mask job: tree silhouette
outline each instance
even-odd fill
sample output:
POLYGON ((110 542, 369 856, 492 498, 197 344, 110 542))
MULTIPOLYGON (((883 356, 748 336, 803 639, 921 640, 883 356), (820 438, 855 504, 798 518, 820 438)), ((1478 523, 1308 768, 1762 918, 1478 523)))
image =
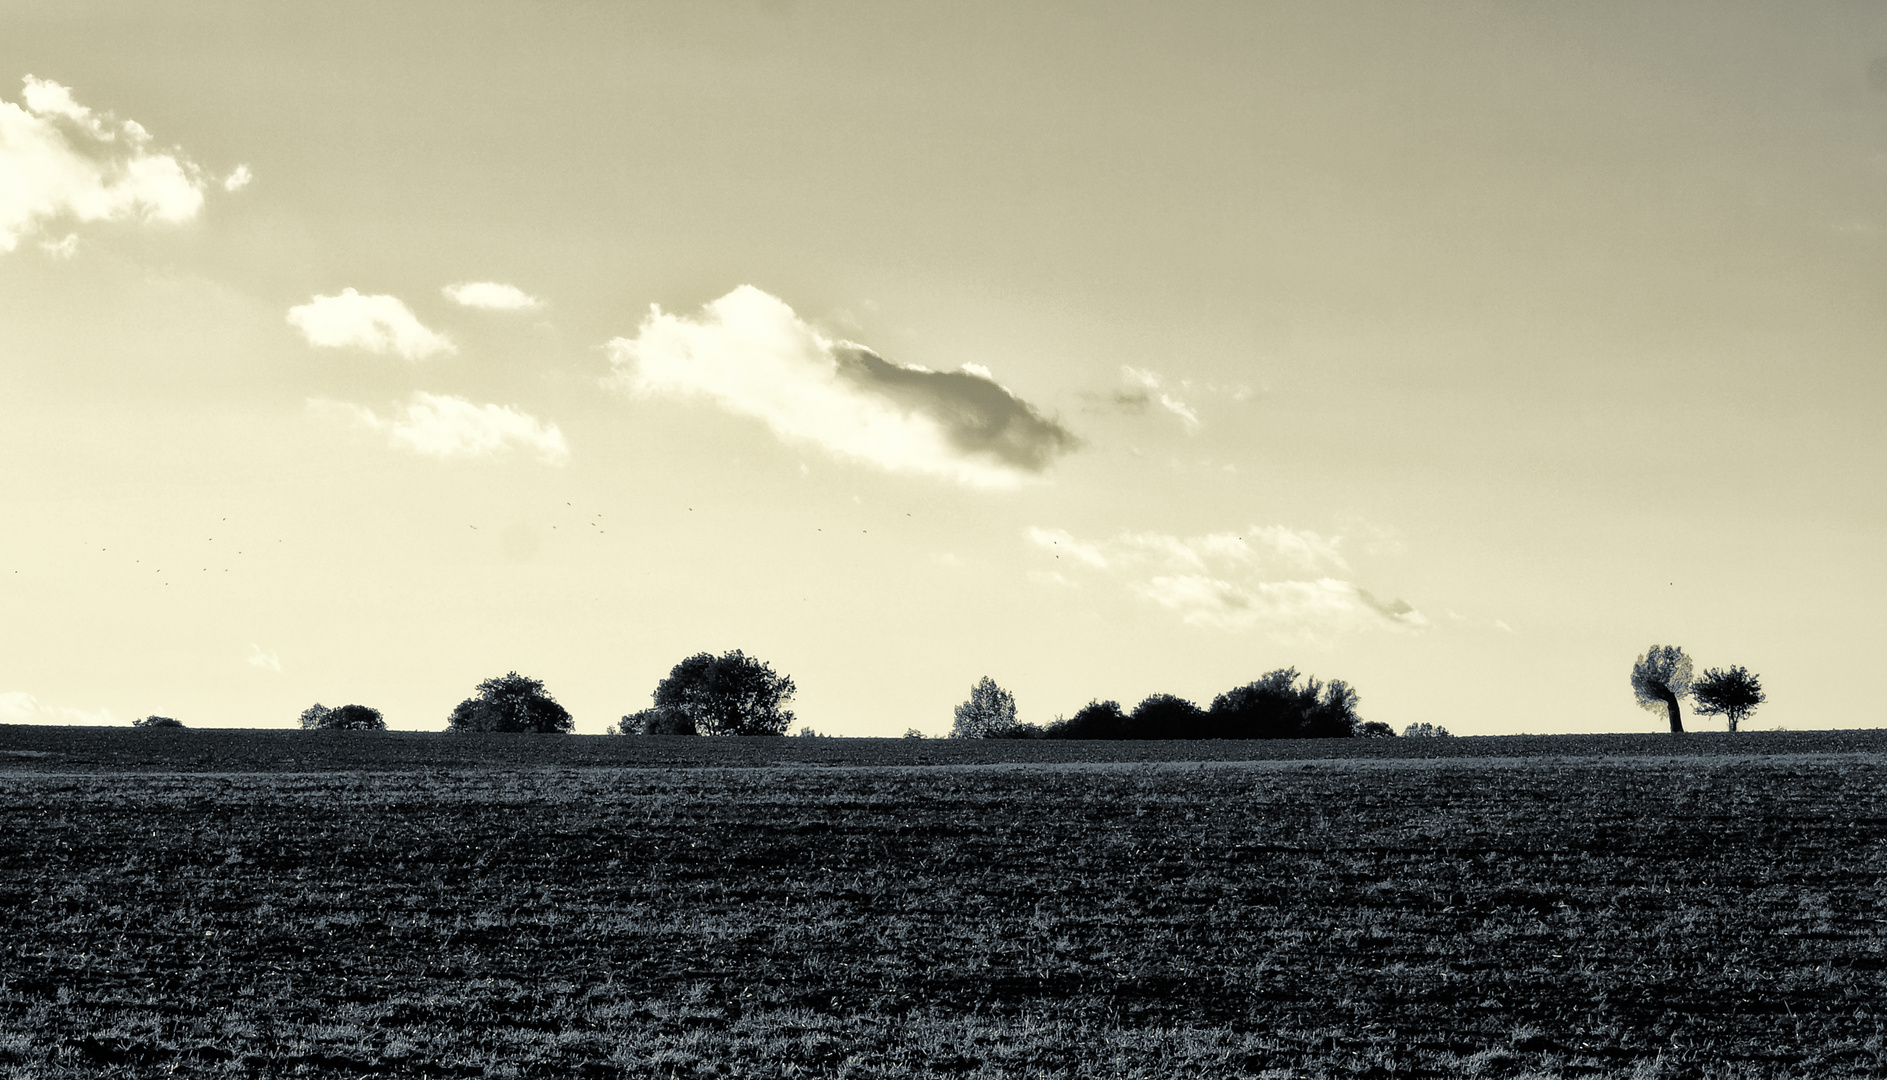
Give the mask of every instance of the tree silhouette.
POLYGON ((973 687, 969 699, 955 708, 953 728, 949 736, 953 738, 983 738, 998 737, 1016 724, 1016 708, 1013 695, 1000 687, 989 676, 984 676, 973 687))
POLYGON ((671 709, 652 707, 622 717, 619 725, 611 730, 616 733, 632 735, 667 735, 694 736, 698 734, 695 724, 688 716, 671 709))
POLYGON ((573 717, 546 691, 542 681, 522 676, 514 670, 503 676, 485 680, 478 684, 476 696, 462 701, 449 716, 449 730, 461 732, 507 732, 568 733, 574 725, 573 717))
POLYGON ((181 728, 185 726, 179 721, 173 718, 155 715, 151 715, 144 718, 132 721, 132 726, 143 728, 181 728))
POLYGON ((1052 739, 1121 739, 1127 737, 1127 718, 1118 702, 1094 700, 1076 712, 1073 717, 1052 723, 1044 735, 1052 739))
POLYGON ((1757 676, 1740 666, 1733 666, 1727 670, 1707 669, 1702 677, 1692 685, 1694 711, 1700 715, 1725 715, 1729 731, 1737 732, 1740 721, 1766 700, 1757 676))
POLYGON ((1692 690, 1692 662, 1680 647, 1654 645, 1636 660, 1631 673, 1631 685, 1638 704, 1649 711, 1657 712, 1661 707, 1667 711, 1671 733, 1684 733, 1678 701, 1692 690))
POLYGON ((783 735, 796 717, 783 707, 797 692, 792 678, 776 674, 766 663, 735 650, 718 657, 702 651, 679 662, 653 692, 655 708, 676 713, 690 721, 696 732, 708 735, 783 735))
POLYGON ((1208 714, 1193 702, 1171 694, 1152 694, 1141 702, 1126 720, 1127 737, 1138 739, 1195 739, 1212 737, 1208 731, 1208 714))
POLYGON ((1314 677, 1302 677, 1294 667, 1270 671, 1257 681, 1216 696, 1209 710, 1211 737, 1234 739, 1322 738, 1352 737, 1360 720, 1356 714, 1357 692, 1341 679, 1322 684, 1314 677))
POLYGON ((316 703, 300 715, 300 726, 305 729, 352 730, 385 730, 386 725, 382 714, 379 710, 364 706, 352 704, 330 709, 316 703))

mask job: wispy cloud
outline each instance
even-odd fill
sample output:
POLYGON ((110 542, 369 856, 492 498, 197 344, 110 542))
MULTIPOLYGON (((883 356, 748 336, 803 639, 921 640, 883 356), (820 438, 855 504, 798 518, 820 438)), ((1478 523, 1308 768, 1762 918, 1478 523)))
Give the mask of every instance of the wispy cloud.
POLYGON ((223 179, 222 184, 225 191, 234 192, 241 190, 249 185, 254 180, 254 175, 246 164, 239 164, 223 179))
POLYGON ((511 285, 493 282, 468 282, 446 286, 442 291, 447 298, 462 306, 492 310, 534 310, 542 307, 544 302, 511 285))
POLYGON ((1419 629, 1429 621, 1402 600, 1384 601, 1338 575, 1350 569, 1339 550, 1341 538, 1276 525, 1186 537, 1154 532, 1129 532, 1104 541, 1081 541, 1063 529, 1029 528, 1025 534, 1036 547, 1059 561, 1058 574, 1073 571, 1104 575, 1178 615, 1189 623, 1233 631, 1260 630, 1281 637, 1324 639, 1341 633, 1376 628, 1419 629))
POLYGON ((424 455, 441 458, 494 456, 516 450, 530 452, 547 464, 560 465, 569 458, 569 449, 559 428, 507 406, 474 403, 459 397, 417 392, 401 414, 385 418, 362 406, 319 401, 311 402, 317 408, 342 411, 365 426, 387 433, 394 444, 424 455))
POLYGON ((117 723, 109 709, 89 711, 42 703, 33 694, 22 692, 0 692, 0 723, 37 723, 71 725, 100 725, 117 723))
POLYGON ((1203 425, 1194 409, 1176 395, 1189 384, 1182 382, 1178 388, 1169 387, 1161 376, 1149 370, 1123 365, 1122 375, 1128 389, 1115 395, 1118 404, 1143 408, 1150 402, 1155 402, 1181 420, 1188 431, 1196 431, 1203 425))
POLYGON ((1079 445, 1071 433, 996 382, 987 368, 972 364, 951 373, 894 364, 860 345, 826 338, 798 317, 787 304, 751 286, 743 286, 706 305, 697 318, 674 316, 653 307, 634 338, 616 338, 606 346, 617 373, 611 382, 639 395, 708 399, 727 411, 760 419, 784 440, 815 443, 834 453, 890 470, 927 473, 975 486, 1010 487, 1040 475, 1054 459, 1079 445))
POLYGON ((249 654, 246 658, 246 663, 253 667, 279 674, 283 671, 279 657, 276 653, 265 651, 257 644, 251 642, 249 654))
POLYGON ((335 296, 316 295, 310 302, 290 308, 286 319, 314 346, 336 348, 357 348, 376 353, 395 353, 409 360, 420 360, 437 353, 454 351, 455 347, 448 338, 424 326, 404 303, 392 295, 362 295, 350 287, 335 296))
POLYGON ((11 251, 46 223, 66 218, 80 222, 131 220, 179 222, 195 217, 204 202, 202 170, 179 152, 154 152, 150 134, 133 120, 120 121, 79 104, 66 86, 29 75, 24 78, 23 105, 0 100, 0 251, 11 251))

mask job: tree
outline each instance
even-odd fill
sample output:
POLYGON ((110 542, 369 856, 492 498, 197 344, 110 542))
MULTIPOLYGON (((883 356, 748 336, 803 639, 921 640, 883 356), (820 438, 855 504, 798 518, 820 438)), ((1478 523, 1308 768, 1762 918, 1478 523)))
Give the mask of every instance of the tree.
POLYGON ((1725 715, 1729 731, 1737 732, 1740 721, 1766 700, 1757 676, 1740 666, 1733 666, 1727 670, 1707 669, 1702 677, 1693 684, 1694 711, 1700 715, 1725 715))
POLYGON ((1000 687, 988 676, 984 676, 973 686, 969 700, 956 707, 954 714, 955 720, 950 738, 982 738, 997 737, 1016 723, 1016 708, 1013 695, 1000 687))
POLYGON ((503 676, 482 681, 476 686, 477 695, 461 702, 449 716, 449 730, 463 732, 507 732, 568 733, 574 725, 573 717, 545 690, 543 682, 512 671, 503 676))
POLYGON ((660 735, 693 736, 698 734, 692 719, 672 709, 653 707, 622 717, 619 726, 611 728, 612 732, 628 735, 660 735))
POLYGON ((1158 693, 1145 698, 1126 720, 1127 737, 1139 739, 1194 739, 1210 737, 1206 730, 1208 714, 1191 701, 1170 694, 1158 693))
POLYGON ((1093 700, 1069 718, 1052 724, 1045 733, 1048 739, 1121 739, 1127 737, 1127 718, 1118 702, 1093 700))
POLYGON ((794 714, 783 707, 797 692, 792 678, 775 673, 766 663, 735 650, 718 657, 702 651, 679 662, 653 692, 655 706, 684 716, 699 733, 710 735, 783 735, 795 720, 794 714))
POLYGON ((1395 737, 1395 731, 1389 724, 1378 721, 1366 721, 1358 724, 1353 732, 1356 737, 1365 738, 1395 737))
POLYGON ((1323 684, 1314 677, 1302 677, 1295 668, 1275 669, 1254 682, 1215 697, 1209 712, 1210 737, 1234 739, 1337 738, 1352 737, 1360 720, 1356 713, 1359 694, 1342 679, 1323 684))
POLYGON ((1403 737, 1421 737, 1450 738, 1450 734, 1446 728, 1426 722, 1408 724, 1403 733, 1403 737))
POLYGON ((350 704, 329 710, 317 702, 300 715, 300 726, 305 729, 350 730, 385 730, 386 725, 382 714, 379 710, 364 706, 350 704))
POLYGON ((155 715, 151 715, 144 718, 132 721, 132 726, 142 728, 182 728, 186 725, 173 718, 155 715))
POLYGON ((1631 672, 1631 685, 1638 704, 1649 711, 1667 710, 1671 733, 1683 733, 1679 700, 1692 691, 1692 662, 1680 647, 1654 645, 1636 660, 1631 672))

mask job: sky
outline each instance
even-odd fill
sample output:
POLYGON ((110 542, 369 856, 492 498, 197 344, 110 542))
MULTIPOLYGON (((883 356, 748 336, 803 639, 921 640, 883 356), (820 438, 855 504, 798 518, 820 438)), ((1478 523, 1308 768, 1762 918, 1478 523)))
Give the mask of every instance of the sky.
POLYGON ((1474 734, 1662 731, 1628 686, 1632 661, 1654 643, 1759 673, 1769 698, 1745 728, 1877 727, 1882 614, 1887 316, 1887 3, 1027 4, 0 3, 0 722, 121 724, 154 713, 201 727, 289 727, 309 704, 377 706, 393 728, 437 730, 480 680, 514 670, 540 679, 591 733, 638 709, 684 656, 739 649, 795 680, 800 723, 830 735, 940 734, 983 675, 1014 693, 1022 720, 1047 723, 1096 699, 1211 698, 1283 666, 1355 686, 1362 718, 1474 734))

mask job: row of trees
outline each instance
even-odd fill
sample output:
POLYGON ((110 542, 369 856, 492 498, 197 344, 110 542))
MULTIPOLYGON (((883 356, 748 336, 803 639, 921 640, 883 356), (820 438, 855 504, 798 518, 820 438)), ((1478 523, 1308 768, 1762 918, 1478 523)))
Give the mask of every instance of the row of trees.
POLYGON ((1758 677, 1740 666, 1706 669, 1702 678, 1694 678, 1693 663, 1680 647, 1655 645, 1639 656, 1631 671, 1631 686, 1638 704, 1650 711, 1667 713, 1671 733, 1684 733, 1679 702, 1687 696, 1692 698, 1694 711, 1701 715, 1726 717, 1729 732, 1736 732, 1741 721, 1766 700, 1758 677))
POLYGON ((1358 693, 1341 679, 1324 683, 1291 667, 1270 671, 1258 680, 1216 696, 1208 709, 1175 695, 1160 693, 1145 698, 1129 713, 1116 701, 1092 701, 1069 718, 1060 718, 1046 727, 1017 721, 1013 696, 986 676, 973 687, 969 699, 956 707, 952 738, 1131 739, 1273 739, 1373 737, 1394 736, 1388 724, 1363 721, 1357 714, 1358 693))

